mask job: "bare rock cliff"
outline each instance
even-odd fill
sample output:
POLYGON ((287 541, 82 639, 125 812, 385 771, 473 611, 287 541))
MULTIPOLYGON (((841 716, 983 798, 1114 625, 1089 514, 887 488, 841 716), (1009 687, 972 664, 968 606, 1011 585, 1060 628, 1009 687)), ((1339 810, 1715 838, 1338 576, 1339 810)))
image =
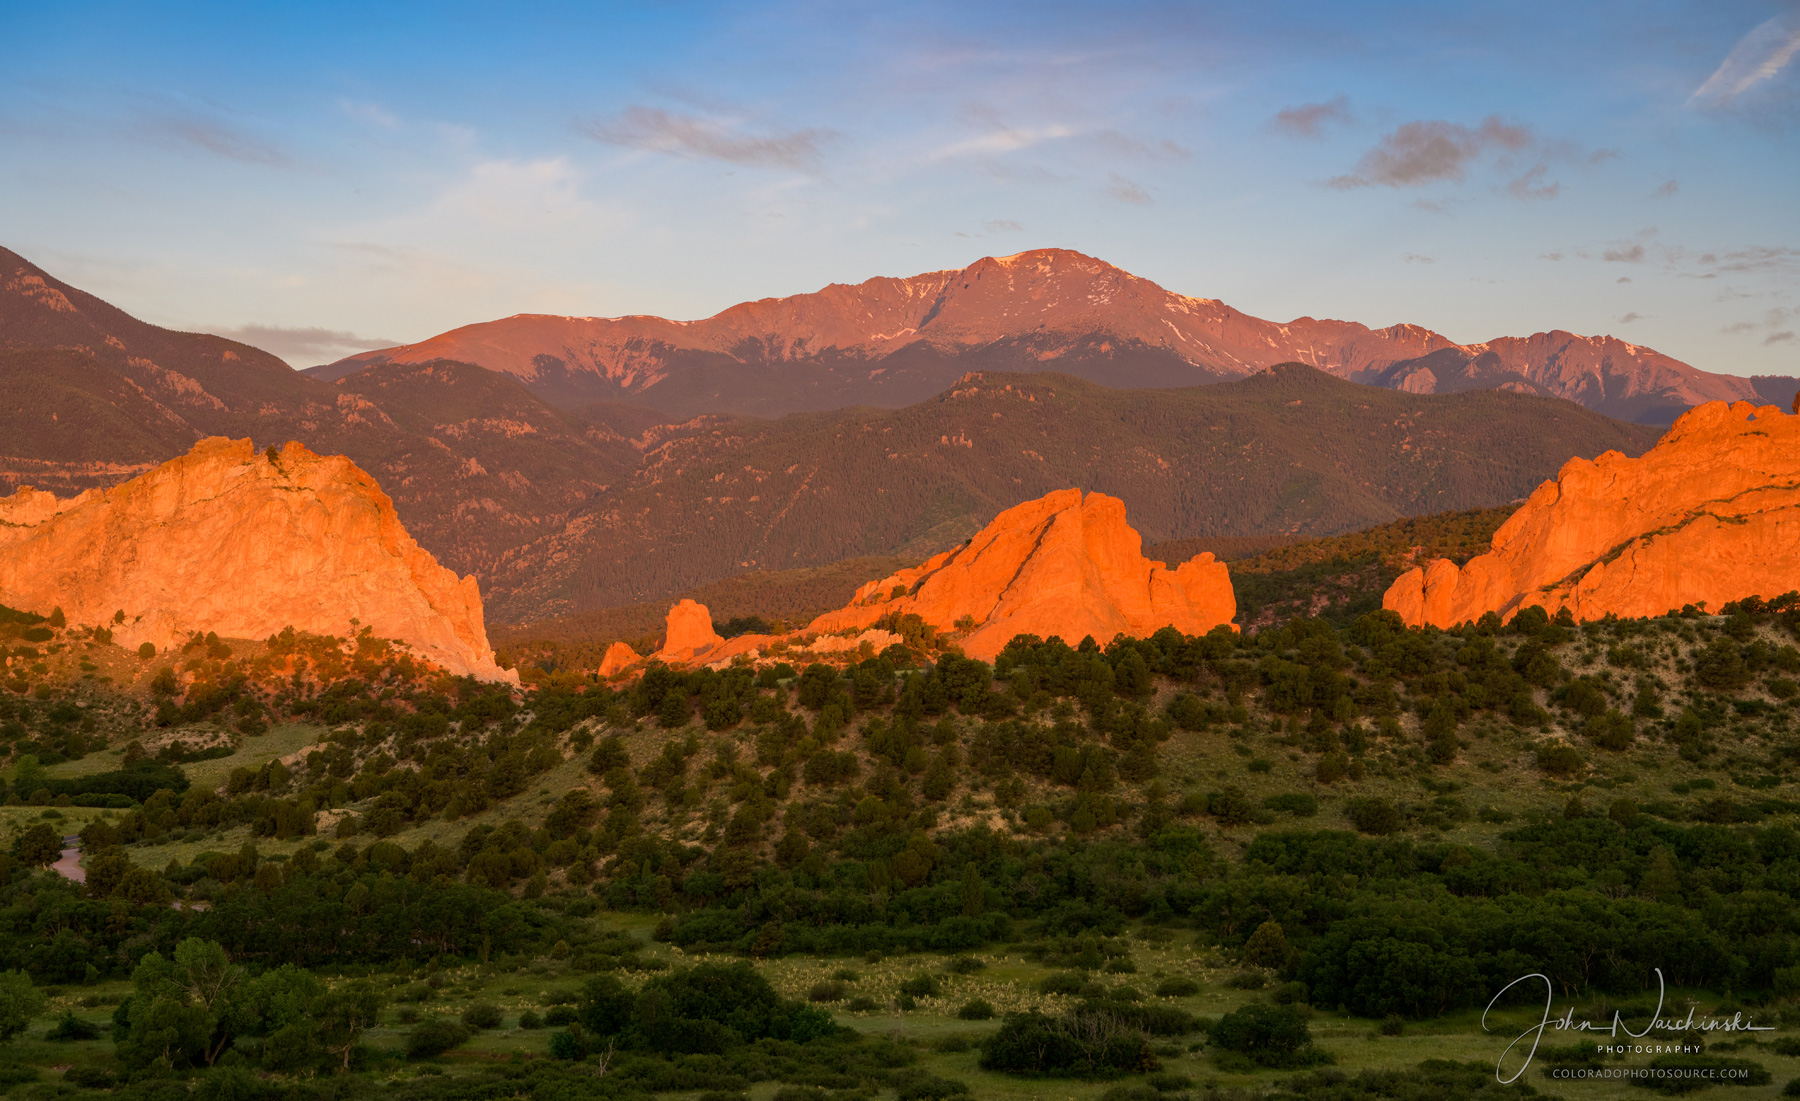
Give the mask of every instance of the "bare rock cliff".
POLYGON ((1140 535, 1128 525, 1123 502, 1107 495, 1068 488, 1006 510, 964 546, 933 558, 922 565, 861 587, 849 606, 817 618, 806 631, 829 632, 871 626, 888 615, 913 613, 943 631, 974 623, 962 645, 968 655, 991 661, 1017 633, 1059 637, 1073 646, 1088 634, 1104 644, 1120 633, 1144 637, 1167 625, 1195 635, 1231 622, 1237 608, 1226 566, 1205 553, 1174 569, 1142 557, 1140 535))
POLYGON ((615 641, 607 648, 597 669, 597 675, 603 678, 610 678, 642 660, 641 656, 628 644, 622 641, 615 641))
POLYGON ((0 502, 0 603, 43 612, 59 605, 74 622, 111 625, 117 642, 168 647, 195 630, 240 638, 263 638, 289 627, 321 634, 352 635, 362 628, 399 641, 454 674, 511 680, 515 675, 497 668, 487 639, 477 581, 444 568, 405 531, 387 494, 347 457, 317 455, 295 442, 276 452, 258 452, 249 441, 210 436, 186 454, 113 488, 92 490, 62 501, 25 487, 0 502))
POLYGON ((1635 460, 1610 450, 1593 460, 1572 459, 1553 480, 1544 482, 1494 536, 1491 550, 1460 567, 1443 559, 1401 575, 1382 602, 1412 625, 1452 626, 1494 611, 1506 620, 1522 608, 1541 604, 1551 615, 1566 607, 1577 620, 1659 615, 1691 603, 1712 608, 1748 596, 1772 597, 1800 588, 1800 417, 1747 402, 1708 402, 1684 414, 1654 448, 1635 460))

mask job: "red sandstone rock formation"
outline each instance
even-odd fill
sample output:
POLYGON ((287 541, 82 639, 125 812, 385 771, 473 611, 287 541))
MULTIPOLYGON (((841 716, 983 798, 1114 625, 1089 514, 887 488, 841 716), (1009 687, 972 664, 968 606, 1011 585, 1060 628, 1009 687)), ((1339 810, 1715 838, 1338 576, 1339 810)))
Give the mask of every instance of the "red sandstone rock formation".
POLYGON ((1226 566, 1205 553, 1174 569, 1142 557, 1140 535, 1127 524, 1123 502, 1109 496, 1069 488, 1006 510, 964 546, 937 556, 920 566, 863 586, 848 607, 819 617, 806 629, 813 633, 871 626, 887 615, 913 613, 943 631, 972 620, 975 626, 961 644, 968 655, 990 660, 1018 633, 1058 636, 1072 645, 1089 635, 1104 643, 1121 633, 1142 637, 1168 625, 1195 635, 1229 623, 1235 614, 1235 599, 1226 566))
POLYGON ((289 626, 317 634, 354 635, 362 626, 405 645, 454 674, 516 680, 496 665, 486 637, 478 583, 444 568, 406 533, 389 498, 369 475, 343 456, 318 456, 296 442, 277 452, 259 453, 249 441, 210 437, 186 454, 118 486, 62 500, 25 488, 0 501, 0 603, 45 613, 59 605, 72 622, 112 625, 115 639, 128 647, 148 641, 163 649, 200 630, 237 638, 264 638, 289 626))
POLYGON ((1772 597, 1800 588, 1800 416, 1784 415, 1778 407, 1711 401, 1684 414, 1653 449, 1635 460, 1609 450, 1594 460, 1572 459, 1494 534, 1491 550, 1460 567, 1441 559, 1402 575, 1385 595, 1383 605, 1414 625, 1452 626, 1494 612, 1507 619, 1524 607, 1542 606, 1552 614, 1566 607, 1577 620, 1659 615, 1691 603, 1714 608, 1749 595, 1772 597))
POLYGON ((681 663, 690 662, 723 643, 724 639, 714 631, 709 611, 706 607, 690 599, 683 599, 673 606, 667 615, 665 640, 662 647, 655 656, 666 663, 681 663))
POLYGON ((612 643, 605 652, 599 665, 597 672, 600 677, 611 677, 641 660, 641 656, 629 645, 621 641, 612 643))

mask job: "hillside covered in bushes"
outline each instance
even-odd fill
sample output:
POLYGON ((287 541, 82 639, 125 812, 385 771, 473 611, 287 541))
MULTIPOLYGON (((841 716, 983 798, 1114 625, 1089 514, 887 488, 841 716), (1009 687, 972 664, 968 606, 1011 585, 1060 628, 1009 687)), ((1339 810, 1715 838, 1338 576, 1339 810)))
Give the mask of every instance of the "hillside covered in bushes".
MULTIPOLYGON (((1673 984, 1785 1021, 1800 988, 1800 832, 1795 831, 1800 604, 1792 595, 1701 614, 1577 625, 1531 613, 1451 631, 1404 629, 1386 612, 1265 629, 1079 643, 1019 637, 991 665, 964 658, 926 634, 843 665, 650 671, 623 687, 559 677, 527 693, 417 675, 364 648, 318 649, 312 676, 267 677, 201 640, 181 666, 144 674, 153 704, 136 712, 94 683, 46 698, 4 696, 13 764, 5 793, 12 839, 0 895, 0 966, 51 988, 141 987, 141 968, 192 941, 215 945, 247 977, 304 967, 331 989, 362 975, 399 1043, 419 969, 464 968, 491 985, 540 965, 568 977, 617 975, 642 1013, 647 980, 703 958, 736 958, 853 1033, 894 1011, 1009 1023, 973 1025, 966 1074, 1144 1075, 1197 1067, 1252 1083, 1306 1067, 1312 1039, 1271 1062, 1235 1060, 1225 1038, 1294 1029, 1288 1016, 1221 1026, 1208 1010, 1268 1006, 1423 1028, 1475 1011, 1519 973, 1543 971, 1570 997, 1635 1003, 1654 990, 1655 967, 1673 984), (1071 1047, 1054 1067, 1014 1065, 1006 1045, 1025 1035, 1079 1037, 1097 1029, 1127 1046, 1071 1047), (120 717, 77 747, 57 739, 59 708, 120 717), (38 871, 78 831, 86 884, 38 871), (876 992, 868 961, 919 960, 876 992)), ((591 1014, 541 1036, 542 1055, 583 1064, 646 1043, 644 1025, 591 1014)), ((723 1009, 709 1051, 798 1041, 739 1029, 723 1009)), ((898 1089, 870 1062, 843 1080, 898 1089)), ((453 1053, 485 1034, 466 1027, 441 1049, 453 1053)), ((965 1057, 906 1048, 933 1068, 965 1057)))

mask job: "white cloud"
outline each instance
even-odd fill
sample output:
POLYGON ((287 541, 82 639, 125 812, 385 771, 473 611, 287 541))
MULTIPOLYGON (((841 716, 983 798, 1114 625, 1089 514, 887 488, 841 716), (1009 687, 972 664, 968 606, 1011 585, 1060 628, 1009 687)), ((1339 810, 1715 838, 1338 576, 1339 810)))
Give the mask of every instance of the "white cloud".
POLYGON ((1775 76, 1800 52, 1800 12, 1789 12, 1766 21, 1741 38, 1717 69, 1690 97, 1688 103, 1722 107, 1758 84, 1775 76))
POLYGON ((339 103, 340 109, 353 118, 373 124, 382 128, 391 130, 399 128, 401 124, 398 116, 377 104, 343 99, 339 103))
POLYGON ((333 360, 365 350, 392 346, 400 342, 388 338, 362 336, 354 332, 316 327, 291 327, 275 325, 250 324, 236 327, 208 327, 204 331, 238 341, 269 352, 294 365, 306 365, 333 360))
POLYGON ((617 200, 592 198, 585 192, 586 177, 565 158, 474 160, 416 205, 378 218, 338 225, 321 237, 332 258, 328 265, 359 285, 371 288, 393 307, 362 325, 392 333, 397 328, 434 331, 507 312, 552 312, 584 315, 599 312, 618 289, 587 274, 605 269, 594 257, 607 255, 637 222, 631 210, 617 200), (410 322, 403 327, 390 320, 397 312, 410 322))
POLYGON ((969 156, 988 156, 1019 151, 1049 141, 1071 137, 1075 132, 1074 128, 1061 124, 1051 124, 1046 126, 1008 128, 1000 129, 943 146, 931 153, 927 159, 933 163, 969 156))
POLYGON ((619 210, 590 201, 581 194, 579 176, 564 156, 529 161, 491 160, 476 163, 464 178, 443 192, 422 217, 428 221, 447 221, 525 233, 549 232, 616 225, 622 219, 619 210))

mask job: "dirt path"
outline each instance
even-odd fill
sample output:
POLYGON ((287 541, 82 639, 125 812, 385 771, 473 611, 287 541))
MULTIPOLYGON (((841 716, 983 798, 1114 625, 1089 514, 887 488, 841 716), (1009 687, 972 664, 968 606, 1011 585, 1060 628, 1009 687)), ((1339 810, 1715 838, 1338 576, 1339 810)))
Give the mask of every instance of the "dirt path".
POLYGON ((85 883, 86 871, 80 864, 79 838, 72 835, 63 837, 63 847, 60 857, 52 866, 53 870, 69 880, 80 883, 85 883))

